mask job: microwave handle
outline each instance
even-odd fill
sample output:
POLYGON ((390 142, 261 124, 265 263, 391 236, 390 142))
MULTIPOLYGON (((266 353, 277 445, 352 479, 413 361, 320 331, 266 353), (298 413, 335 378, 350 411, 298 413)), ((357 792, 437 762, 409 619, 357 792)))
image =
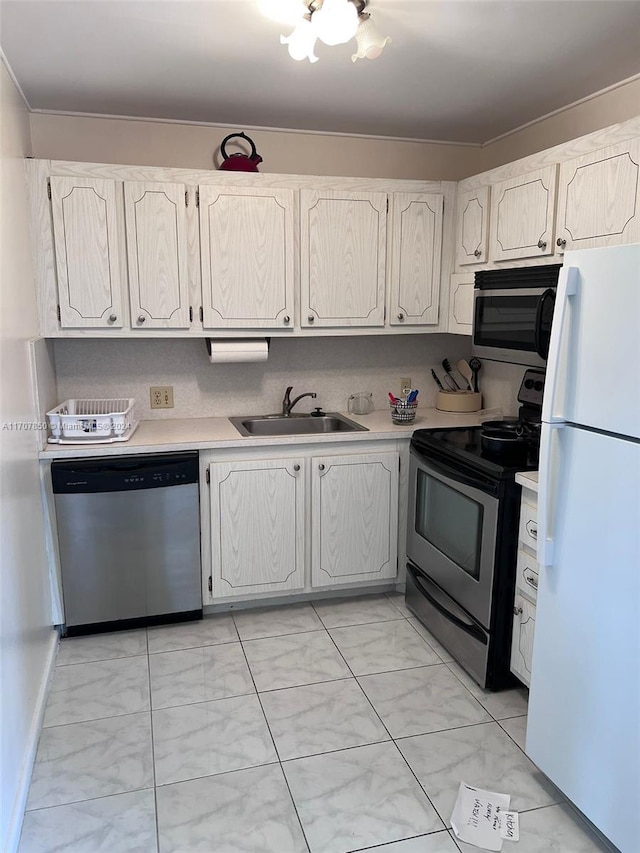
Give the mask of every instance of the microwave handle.
POLYGON ((555 288, 547 288, 541 296, 538 302, 536 313, 534 332, 534 344, 535 350, 539 357, 546 361, 548 354, 548 347, 543 346, 542 335, 542 322, 544 314, 545 304, 551 299, 555 299, 556 292, 555 288))

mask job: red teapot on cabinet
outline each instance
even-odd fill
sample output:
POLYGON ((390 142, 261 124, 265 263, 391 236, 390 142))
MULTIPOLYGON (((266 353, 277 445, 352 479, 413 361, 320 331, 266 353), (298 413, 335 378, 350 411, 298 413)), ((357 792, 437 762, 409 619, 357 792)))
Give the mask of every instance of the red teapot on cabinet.
POLYGON ((253 140, 245 134, 241 132, 239 133, 231 134, 224 138, 220 146, 223 161, 219 168, 221 170, 229 171, 258 172, 258 164, 262 162, 262 157, 257 154, 253 140), (235 137, 239 137, 247 141, 251 147, 251 154, 248 156, 239 152, 227 155, 225 147, 228 141, 235 137))

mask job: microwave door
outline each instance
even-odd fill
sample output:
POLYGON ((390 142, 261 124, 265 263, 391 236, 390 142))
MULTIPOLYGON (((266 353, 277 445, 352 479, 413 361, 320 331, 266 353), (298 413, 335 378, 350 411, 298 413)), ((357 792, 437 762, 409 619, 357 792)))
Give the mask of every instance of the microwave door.
POLYGON ((553 304, 552 298, 555 292, 553 288, 542 289, 535 287, 514 289, 502 288, 493 290, 475 289, 472 350, 473 354, 481 358, 539 367, 545 367, 549 342, 553 304))

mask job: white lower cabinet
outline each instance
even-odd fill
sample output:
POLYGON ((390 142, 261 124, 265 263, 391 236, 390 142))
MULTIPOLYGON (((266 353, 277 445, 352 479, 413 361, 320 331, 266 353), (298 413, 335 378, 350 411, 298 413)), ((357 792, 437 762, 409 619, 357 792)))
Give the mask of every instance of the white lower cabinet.
POLYGON ((522 493, 516 573, 516 585, 514 601, 510 669, 525 685, 530 686, 532 659, 536 616, 536 606, 539 570, 536 557, 537 535, 537 494, 524 485, 522 493))
POLYGON ((514 603, 514 616, 512 634, 511 671, 529 687, 530 682, 536 607, 521 594, 516 593, 514 603))
POLYGON ((304 518, 305 514, 304 459, 274 459, 242 462, 218 462, 210 464, 210 503, 211 517, 212 595, 216 598, 267 592, 296 590, 304 588, 304 518))
POLYGON ((245 458, 211 461, 221 454, 203 454, 202 466, 208 475, 208 500, 204 497, 202 521, 205 604, 231 598, 246 599, 281 595, 321 587, 341 587, 394 579, 397 572, 399 451, 319 454, 317 445, 313 450, 283 449, 271 458, 250 450, 245 458))
POLYGON ((311 580, 314 587, 331 585, 353 581, 369 581, 394 578, 397 571, 398 465, 398 453, 379 453, 348 456, 329 456, 312 458, 312 545, 311 580))

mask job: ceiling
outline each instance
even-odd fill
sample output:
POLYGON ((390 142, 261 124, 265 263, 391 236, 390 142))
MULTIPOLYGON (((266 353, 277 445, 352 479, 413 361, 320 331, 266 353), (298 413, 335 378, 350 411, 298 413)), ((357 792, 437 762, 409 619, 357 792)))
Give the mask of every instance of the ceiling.
POLYGON ((317 44, 318 63, 293 62, 278 39, 285 28, 262 17, 254 0, 1 0, 2 49, 32 109, 209 122, 243 128, 259 126, 477 143, 483 142, 640 72, 640 0, 371 0, 368 8, 379 30, 393 39, 378 60, 351 62, 355 42, 335 47, 317 44))

